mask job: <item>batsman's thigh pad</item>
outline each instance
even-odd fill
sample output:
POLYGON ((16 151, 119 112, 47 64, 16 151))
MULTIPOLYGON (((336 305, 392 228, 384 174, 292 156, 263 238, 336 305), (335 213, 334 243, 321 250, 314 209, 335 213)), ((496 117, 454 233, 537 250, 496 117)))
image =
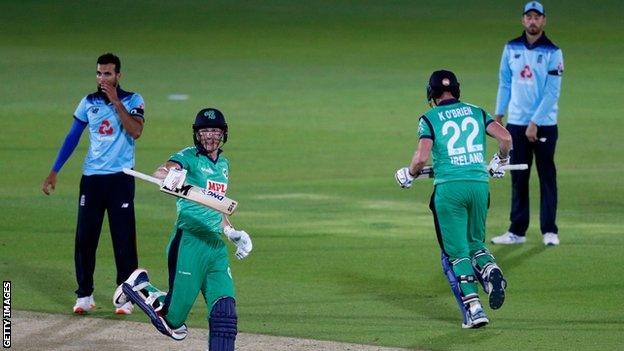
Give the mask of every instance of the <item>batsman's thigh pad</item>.
POLYGON ((230 297, 224 297, 217 300, 212 307, 209 319, 209 351, 233 351, 234 349, 237 330, 237 317, 234 298, 230 297))

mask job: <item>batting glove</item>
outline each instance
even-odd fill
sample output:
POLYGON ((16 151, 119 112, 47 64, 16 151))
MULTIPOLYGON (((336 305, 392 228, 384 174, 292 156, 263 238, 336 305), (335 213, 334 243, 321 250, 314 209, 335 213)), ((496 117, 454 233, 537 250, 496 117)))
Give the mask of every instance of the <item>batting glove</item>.
POLYGON ((167 174, 166 178, 163 181, 162 187, 166 188, 172 191, 179 190, 184 184, 186 177, 187 171, 186 169, 180 170, 175 169, 177 168, 171 168, 167 174))
POLYGON ((237 248, 235 255, 239 260, 241 260, 248 256, 251 251, 253 247, 251 239, 249 235, 244 231, 235 230, 232 226, 226 226, 224 229, 224 234, 228 239, 234 243, 237 248))
POLYGON ((395 175, 395 179, 400 187, 403 188, 410 188, 415 177, 411 175, 408 167, 404 167, 396 171, 395 175))
POLYGON ((504 158, 500 158, 500 157, 497 152, 493 157, 488 166, 487 169, 491 177, 496 178, 502 178, 505 174, 505 170, 500 168, 503 167, 501 166, 507 165, 509 161, 509 157, 504 158))

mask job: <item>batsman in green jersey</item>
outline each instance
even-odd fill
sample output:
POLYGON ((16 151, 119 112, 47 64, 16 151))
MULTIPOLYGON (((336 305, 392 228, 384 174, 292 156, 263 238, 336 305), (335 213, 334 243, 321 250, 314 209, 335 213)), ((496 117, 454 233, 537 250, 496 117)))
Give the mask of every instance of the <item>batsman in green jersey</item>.
POLYGON ((455 75, 450 71, 440 70, 431 75, 427 89, 427 97, 432 108, 419 119, 419 144, 409 166, 398 170, 394 176, 401 187, 408 189, 432 154, 434 174, 434 189, 430 202, 439 244, 442 252, 442 264, 444 273, 448 279, 463 316, 462 328, 476 328, 486 325, 489 321, 482 307, 477 290, 477 280, 481 283, 489 298, 489 304, 492 309, 500 308, 504 302, 506 282, 500 268, 484 244, 487 212, 489 204, 489 175, 500 177, 505 173, 498 168, 508 163, 512 140, 509 132, 480 107, 459 101, 460 94, 459 83, 455 75), (498 140, 499 149, 487 169, 484 163, 486 148, 486 133, 498 140))
MULTIPOLYGON (((119 298, 129 298, 146 312, 158 330, 178 341, 186 337, 187 329, 184 323, 200 291, 208 308, 209 333, 208 350, 213 351, 233 351, 237 332, 237 318, 235 306, 235 292, 229 264, 227 246, 221 238, 222 233, 237 246, 236 257, 243 260, 252 250, 252 241, 245 231, 235 230, 226 215, 183 198, 177 198, 177 219, 167 248, 169 275, 169 292, 162 292, 152 285, 144 269, 137 269, 122 286, 124 296, 119 298)), ((193 127, 194 146, 186 148, 171 156, 169 160, 156 170, 154 177, 163 179, 163 186, 173 190, 181 188, 185 183, 204 188, 209 192, 225 196, 228 185, 229 162, 222 154, 221 146, 227 141, 228 129, 224 115, 217 109, 207 108, 198 112, 193 127)))

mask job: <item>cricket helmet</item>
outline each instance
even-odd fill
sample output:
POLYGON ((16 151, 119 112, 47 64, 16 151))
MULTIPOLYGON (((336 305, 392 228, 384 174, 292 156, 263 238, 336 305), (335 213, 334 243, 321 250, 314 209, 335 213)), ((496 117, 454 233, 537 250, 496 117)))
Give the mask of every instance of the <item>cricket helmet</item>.
POLYGON ((460 85, 454 73, 450 71, 444 70, 435 71, 431 74, 427 88, 427 99, 430 103, 441 96, 444 91, 448 91, 458 100, 460 96, 460 85))
POLYGON ((224 145, 227 141, 228 135, 228 126, 226 122, 225 118, 222 112, 215 108, 206 108, 199 111, 196 116, 194 124, 192 125, 193 131, 193 139, 196 146, 200 151, 206 151, 197 137, 197 131, 204 128, 220 128, 223 132, 223 141, 224 145))

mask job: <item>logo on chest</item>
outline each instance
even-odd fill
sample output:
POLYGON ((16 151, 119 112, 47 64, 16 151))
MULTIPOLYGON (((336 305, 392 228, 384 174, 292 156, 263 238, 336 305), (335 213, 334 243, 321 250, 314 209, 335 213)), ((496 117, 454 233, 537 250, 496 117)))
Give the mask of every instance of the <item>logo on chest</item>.
POLYGON ((206 189, 220 194, 225 194, 227 190, 227 183, 218 182, 210 180, 208 180, 206 189))
POLYGON ((523 69, 520 72, 520 76, 525 79, 531 79, 533 76, 533 74, 530 66, 529 65, 525 65, 523 69))
POLYGON ((111 124, 108 120, 103 120, 98 129, 98 133, 101 135, 109 135, 113 134, 114 130, 111 124))

